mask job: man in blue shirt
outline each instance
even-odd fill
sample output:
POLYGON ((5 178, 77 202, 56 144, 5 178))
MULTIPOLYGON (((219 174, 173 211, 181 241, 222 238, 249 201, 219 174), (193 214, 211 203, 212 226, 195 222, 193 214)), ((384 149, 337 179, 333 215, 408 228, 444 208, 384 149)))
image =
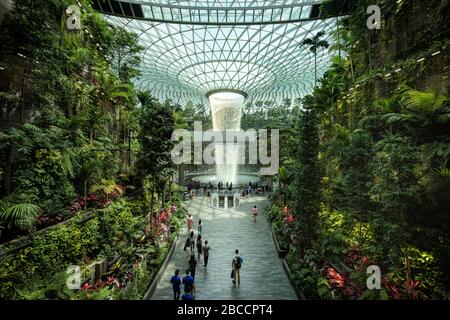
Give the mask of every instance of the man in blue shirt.
POLYGON ((180 270, 176 269, 175 273, 174 277, 173 275, 170 281, 172 283, 173 287, 174 296, 174 300, 179 300, 180 296, 180 286, 182 281, 181 280, 180 275, 179 277, 180 270))
POLYGON ((193 295, 189 292, 185 293, 184 293, 182 297, 183 302, 184 301, 187 301, 194 300, 193 297, 193 295))
POLYGON ((195 292, 195 288, 194 279, 190 274, 190 270, 188 268, 186 271, 186 276, 183 278, 184 290, 185 293, 195 292))

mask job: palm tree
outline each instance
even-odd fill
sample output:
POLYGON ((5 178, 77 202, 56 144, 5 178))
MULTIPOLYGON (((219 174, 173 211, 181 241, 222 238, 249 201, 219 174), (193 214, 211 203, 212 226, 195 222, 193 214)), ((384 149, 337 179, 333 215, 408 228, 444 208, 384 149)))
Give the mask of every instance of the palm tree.
POLYGON ((33 204, 29 203, 10 203, 4 204, 0 203, 0 222, 6 224, 10 229, 15 228, 18 230, 30 230, 37 221, 37 216, 39 215, 40 209, 39 207, 33 204))
POLYGON ((117 133, 115 138, 119 143, 120 137, 120 130, 119 126, 120 120, 120 110, 123 106, 121 102, 116 102, 116 98, 124 100, 128 100, 131 96, 133 89, 132 85, 125 83, 121 83, 119 80, 106 70, 96 70, 96 79, 100 88, 101 89, 97 92, 101 95, 100 102, 106 112, 110 114, 112 119, 110 123, 109 132, 112 134, 117 133))
POLYGON ((310 51, 313 52, 314 56, 314 86, 316 86, 317 76, 317 50, 320 48, 328 48, 329 44, 326 40, 321 40, 320 38, 324 36, 325 32, 323 31, 319 31, 314 37, 305 39, 302 41, 302 45, 309 45, 310 47, 310 51))

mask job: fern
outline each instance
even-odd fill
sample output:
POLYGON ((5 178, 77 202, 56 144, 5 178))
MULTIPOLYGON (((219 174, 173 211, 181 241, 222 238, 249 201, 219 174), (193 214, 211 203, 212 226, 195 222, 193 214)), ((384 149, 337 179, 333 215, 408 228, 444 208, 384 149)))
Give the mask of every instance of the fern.
POLYGON ((10 227, 14 227, 20 230, 30 230, 37 221, 37 217, 39 213, 40 209, 38 206, 28 203, 21 203, 19 204, 15 204, 6 208, 0 209, 0 221, 7 223, 10 227))

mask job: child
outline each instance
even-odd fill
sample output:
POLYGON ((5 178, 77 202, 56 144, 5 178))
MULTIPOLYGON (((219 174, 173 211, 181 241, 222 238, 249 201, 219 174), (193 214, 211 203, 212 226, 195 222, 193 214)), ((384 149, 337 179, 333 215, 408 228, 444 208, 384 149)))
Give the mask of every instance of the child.
POLYGON ((254 222, 256 223, 256 217, 258 213, 257 210, 257 206, 254 206, 252 209, 252 213, 254 222))
POLYGON ((198 235, 201 235, 202 233, 202 222, 203 221, 199 220, 198 225, 198 235))

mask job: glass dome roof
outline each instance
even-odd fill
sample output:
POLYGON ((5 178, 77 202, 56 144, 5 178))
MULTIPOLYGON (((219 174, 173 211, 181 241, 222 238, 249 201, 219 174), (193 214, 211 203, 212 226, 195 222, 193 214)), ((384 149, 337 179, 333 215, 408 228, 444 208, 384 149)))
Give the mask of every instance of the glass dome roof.
MULTIPOLYGON (((303 96, 311 91, 314 81, 314 56, 307 46, 300 45, 304 39, 313 36, 320 31, 326 31, 326 41, 331 42, 329 34, 336 26, 336 18, 311 18, 312 7, 323 1, 298 0, 274 1, 246 0, 242 1, 223 0, 173 1, 168 0, 152 1, 128 1, 142 6, 143 17, 135 17, 112 10, 102 10, 111 24, 125 28, 138 34, 141 43, 145 48, 141 70, 142 76, 134 82, 140 90, 148 90, 160 99, 169 98, 179 103, 184 103, 190 100, 196 104, 210 105, 205 95, 212 90, 229 89, 240 90, 247 94, 247 101, 279 101, 286 98, 296 99, 303 96), (184 19, 180 24, 170 10, 181 10, 185 8, 190 12, 207 8, 205 14, 211 23, 202 23, 200 18, 195 24, 184 19), (274 11, 278 6, 280 16, 290 17, 283 13, 286 7, 292 13, 296 7, 303 13, 288 22, 279 22, 279 17, 270 12, 271 17, 264 21, 266 14, 260 15, 260 11, 274 11), (234 11, 234 20, 239 13, 243 22, 251 10, 255 19, 250 23, 234 24, 226 21, 229 13, 234 11), (156 17, 156 8, 169 8, 167 15, 163 13, 156 17), (153 16, 149 16, 149 9, 153 12, 153 16)), ((317 53, 318 77, 324 72, 329 64, 331 56, 327 49, 319 49, 317 53)), ((124 2, 120 2, 120 8, 124 8, 124 2)))

